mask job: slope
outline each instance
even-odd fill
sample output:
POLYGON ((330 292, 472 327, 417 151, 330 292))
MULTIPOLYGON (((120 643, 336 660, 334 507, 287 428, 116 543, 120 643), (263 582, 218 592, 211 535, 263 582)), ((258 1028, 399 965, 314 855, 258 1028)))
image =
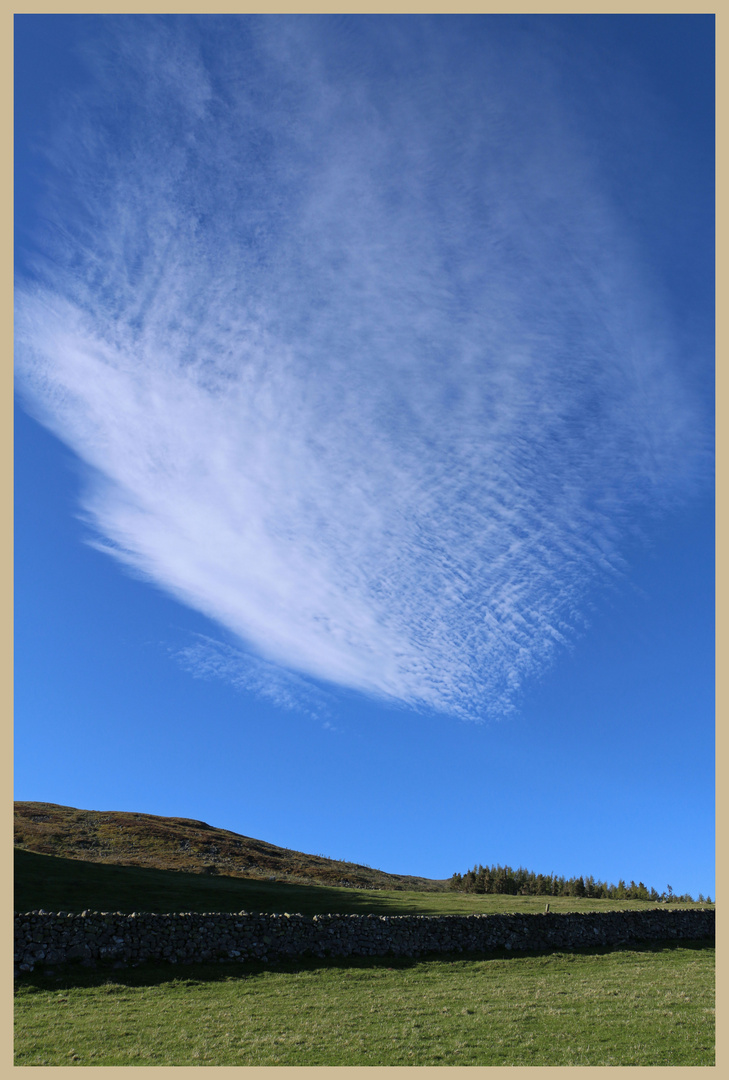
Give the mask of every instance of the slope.
POLYGON ((30 852, 90 862, 240 878, 308 883, 351 888, 419 891, 441 891, 447 887, 447 881, 387 873, 370 867, 288 849, 191 819, 118 811, 92 811, 43 802, 15 802, 15 846, 30 852))

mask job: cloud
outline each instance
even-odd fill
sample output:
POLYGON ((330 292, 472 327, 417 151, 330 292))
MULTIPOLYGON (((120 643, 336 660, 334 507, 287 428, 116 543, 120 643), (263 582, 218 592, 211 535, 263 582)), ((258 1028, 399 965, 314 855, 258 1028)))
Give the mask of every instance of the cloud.
MULTIPOLYGON (((254 694, 280 708, 305 714, 317 719, 329 715, 330 697, 306 680, 272 663, 204 635, 196 634, 194 644, 185 647, 170 650, 173 658, 196 679, 220 679, 241 691, 254 694)), ((325 720, 322 727, 337 730, 329 721, 325 720)))
MULTIPOLYGON (((475 717, 509 712, 522 685, 547 666, 574 631, 591 588, 621 567, 621 544, 636 521, 681 499, 706 469, 705 413, 685 380, 666 314, 647 267, 607 194, 568 107, 553 87, 551 61, 532 46, 482 40, 478 51, 465 49, 463 23, 402 22, 316 20, 275 18, 227 21, 114 19, 88 54, 96 73, 92 91, 62 103, 67 116, 47 143, 46 231, 16 293, 17 382, 28 408, 91 467, 83 502, 98 547, 223 626, 263 659, 242 682, 282 702, 276 671, 287 671, 415 707, 475 717)), ((208 643, 186 654, 195 671, 233 669, 208 643)))

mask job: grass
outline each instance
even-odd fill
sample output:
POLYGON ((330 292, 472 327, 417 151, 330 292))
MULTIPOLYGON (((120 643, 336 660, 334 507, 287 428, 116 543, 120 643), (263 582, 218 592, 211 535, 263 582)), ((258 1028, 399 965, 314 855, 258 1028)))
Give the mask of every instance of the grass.
POLYGON ((75 969, 56 976, 30 975, 20 978, 16 993, 16 1065, 90 1065, 379 1066, 404 1065, 689 1066, 714 1064, 714 951, 711 944, 691 942, 626 950, 415 960, 385 958, 294 962, 269 970, 262 964, 189 965, 182 969, 141 967, 120 973, 75 969))
MULTIPOLYGON (((75 968, 21 975, 16 986, 16 1065, 417 1065, 712 1065, 714 1049, 713 944, 686 942, 625 950, 543 954, 499 954, 478 958, 302 960, 268 967, 261 963, 140 967, 124 970, 75 968)), ((464 894, 447 891, 442 882, 399 876, 282 849, 194 822, 133 814, 92 813, 46 804, 16 804, 20 844, 15 853, 15 910, 198 911, 252 911, 317 913, 442 914, 544 911, 602 911, 653 906, 644 902, 464 894), (337 888, 341 877, 379 888, 337 888)))
POLYGON ((350 889, 325 886, 195 874, 141 867, 112 865, 44 855, 15 849, 15 910, 81 911, 85 909, 103 911, 250 911, 357 914, 467 914, 485 912, 540 912, 548 901, 551 911, 575 911, 641 909, 653 906, 644 901, 618 901, 579 899, 568 897, 526 897, 440 892, 350 889))

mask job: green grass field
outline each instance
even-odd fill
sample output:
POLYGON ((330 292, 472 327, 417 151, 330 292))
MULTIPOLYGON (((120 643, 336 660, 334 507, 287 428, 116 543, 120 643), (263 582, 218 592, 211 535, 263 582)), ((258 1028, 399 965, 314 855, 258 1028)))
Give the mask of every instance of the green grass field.
POLYGON ((290 963, 269 971, 263 964, 190 966, 180 970, 142 967, 122 972, 76 970, 52 977, 22 976, 16 991, 16 1065, 98 1065, 371 1066, 478 1065, 707 1066, 714 1064, 714 949, 709 943, 685 943, 629 950, 408 961, 388 958, 290 963))
MULTIPOLYGON (((711 943, 685 943, 628 950, 528 955, 495 954, 489 958, 303 960, 287 964, 148 966, 125 970, 69 968, 56 974, 21 974, 16 987, 16 1065, 713 1065, 714 949, 711 943)), ((253 911, 317 913, 440 914, 522 911, 585 911, 649 907, 646 902, 352 889, 197 874, 87 862, 15 850, 16 910, 199 911, 253 911)))
POLYGON ((41 908, 51 911, 152 911, 162 913, 176 911, 241 911, 296 912, 307 915, 323 913, 354 914, 466 914, 484 912, 540 912, 549 901, 551 911, 573 911, 643 909, 652 905, 644 901, 617 901, 580 899, 569 897, 540 897, 466 894, 447 891, 439 892, 370 890, 219 877, 148 868, 108 865, 15 850, 15 910, 26 911, 41 908))

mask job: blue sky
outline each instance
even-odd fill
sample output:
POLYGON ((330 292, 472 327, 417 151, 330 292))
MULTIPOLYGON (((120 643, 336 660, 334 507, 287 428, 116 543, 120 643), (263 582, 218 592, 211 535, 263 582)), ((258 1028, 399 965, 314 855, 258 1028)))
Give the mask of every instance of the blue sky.
POLYGON ((199 17, 16 16, 16 798, 193 817, 289 847, 436 878, 492 861, 713 895, 713 20, 710 16, 199 17))

